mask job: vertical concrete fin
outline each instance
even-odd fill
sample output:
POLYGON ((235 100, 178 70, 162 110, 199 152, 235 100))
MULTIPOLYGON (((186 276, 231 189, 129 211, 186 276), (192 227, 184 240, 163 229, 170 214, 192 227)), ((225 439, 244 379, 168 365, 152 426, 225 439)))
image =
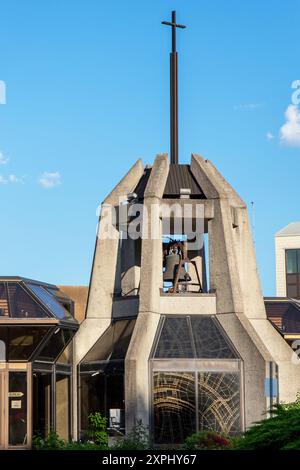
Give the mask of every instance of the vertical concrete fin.
POLYGON ((159 154, 156 158, 153 165, 150 176, 149 180, 146 187, 144 197, 147 198, 153 197, 162 198, 168 175, 169 167, 168 154, 159 154))
POLYGON ((116 205, 119 203, 119 198, 127 194, 133 190, 137 184, 143 173, 143 167, 141 159, 138 159, 126 174, 115 187, 108 195, 103 202, 103 203, 107 204, 116 205))
POLYGON ((198 181, 202 188, 207 198, 225 198, 229 199, 231 204, 237 206, 242 207, 246 207, 244 202, 232 187, 211 162, 196 154, 192 154, 191 159, 191 170, 195 177, 198 181))
POLYGON ((206 162, 203 157, 193 154, 192 153, 190 167, 191 171, 204 193, 207 199, 217 199, 221 197, 221 196, 214 183, 206 172, 205 169, 205 164, 206 162))
POLYGON ((112 314, 112 305, 118 271, 117 267, 118 263, 119 237, 119 232, 114 226, 108 238, 105 232, 106 228, 105 221, 106 214, 103 215, 103 207, 108 205, 115 206, 119 204, 119 198, 126 195, 134 189, 143 173, 143 168, 141 160, 137 160, 125 176, 106 198, 102 205, 99 221, 99 227, 96 241, 92 268, 90 282, 86 316, 76 337, 76 358, 77 362, 81 360, 94 344, 111 322, 112 314))

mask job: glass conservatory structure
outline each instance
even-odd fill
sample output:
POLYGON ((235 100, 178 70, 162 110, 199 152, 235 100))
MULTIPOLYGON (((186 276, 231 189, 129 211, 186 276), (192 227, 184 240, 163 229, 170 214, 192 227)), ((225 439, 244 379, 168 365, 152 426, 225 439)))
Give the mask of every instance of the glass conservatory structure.
POLYGON ((31 446, 32 434, 39 434, 43 437, 51 428, 56 430, 61 437, 66 438, 70 437, 71 423, 71 403, 72 339, 78 328, 78 323, 73 317, 73 302, 63 293, 56 286, 18 277, 0 277, 0 448, 27 448, 31 446))
MULTIPOLYGON (((227 336, 215 315, 175 315, 169 314, 161 316, 158 330, 149 359, 149 389, 151 400, 150 433, 156 445, 183 443, 186 437, 198 431, 213 429, 228 436, 240 433, 244 426, 242 406, 243 390, 243 363, 239 355, 227 336)), ((124 390, 125 359, 136 320, 132 319, 121 319, 113 322, 98 340, 79 365, 80 381, 80 436, 84 438, 88 422, 88 414, 99 411, 108 418, 110 431, 124 432, 125 395, 124 390)))

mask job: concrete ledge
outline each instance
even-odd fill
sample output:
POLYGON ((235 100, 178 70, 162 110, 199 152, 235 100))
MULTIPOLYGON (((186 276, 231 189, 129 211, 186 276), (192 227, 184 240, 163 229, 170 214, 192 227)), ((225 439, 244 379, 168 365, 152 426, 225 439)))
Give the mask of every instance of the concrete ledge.
POLYGON ((216 314, 216 298, 215 294, 198 294, 193 292, 185 294, 169 294, 165 293, 161 294, 160 299, 160 313, 163 314, 199 314, 204 314, 209 315, 216 314))

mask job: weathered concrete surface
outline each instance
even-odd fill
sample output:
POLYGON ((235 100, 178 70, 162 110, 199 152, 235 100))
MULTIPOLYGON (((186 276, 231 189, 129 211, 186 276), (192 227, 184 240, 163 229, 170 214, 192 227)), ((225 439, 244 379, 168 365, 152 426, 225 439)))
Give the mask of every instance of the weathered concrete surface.
MULTIPOLYGON (((86 317, 74 339, 74 365, 75 371, 77 366, 91 348, 108 327, 111 322, 113 311, 113 294, 115 290, 118 262, 119 232, 115 227, 113 230, 114 238, 104 238, 105 226, 105 221, 103 215, 108 205, 115 206, 119 204, 121 198, 125 198, 128 193, 132 192, 143 173, 142 161, 138 160, 120 182, 107 197, 102 205, 94 256, 89 291, 86 317)), ((76 374, 74 374, 75 378, 73 384, 73 413, 74 417, 73 424, 73 431, 75 438, 77 435, 77 409, 78 411, 76 374)))
MULTIPOLYGON (((133 246, 127 252, 128 277, 124 279, 124 287, 136 289, 140 273, 139 298, 128 301, 114 301, 114 293, 122 288, 116 279, 122 271, 120 267, 118 229, 114 240, 98 240, 95 252, 86 320, 82 324, 76 339, 76 361, 80 360, 111 323, 112 314, 120 318, 133 315, 138 311, 137 319, 125 361, 125 387, 126 431, 130 430, 139 418, 146 425, 150 425, 151 398, 151 383, 149 360, 161 315, 178 314, 193 315, 197 314, 216 315, 241 358, 243 377, 243 421, 246 427, 263 417, 268 405, 264 392, 264 382, 268 374, 269 362, 278 364, 280 400, 292 401, 300 387, 299 367, 292 363, 292 350, 267 320, 256 262, 254 248, 245 203, 210 162, 197 155, 192 155, 190 169, 207 197, 199 203, 203 204, 205 221, 204 226, 208 231, 209 243, 209 273, 211 294, 168 296, 161 294, 162 280, 162 243, 163 226, 161 204, 185 204, 186 200, 167 200, 162 198, 169 171, 168 156, 163 154, 156 157, 144 195, 144 220, 144 228, 148 236, 142 239, 140 272, 135 271, 136 265, 132 262, 133 272, 129 260, 133 246)), ((104 203, 117 204, 122 196, 133 190, 142 174, 142 166, 138 161, 123 180, 106 199, 104 203)), ((100 217, 100 234, 102 229, 102 221, 100 217)))
POLYGON ((160 318, 159 310, 160 306, 160 288, 162 284, 162 233, 159 207, 168 175, 169 164, 167 155, 158 155, 155 160, 145 192, 144 205, 149 215, 152 209, 152 217, 148 217, 148 237, 142 241, 141 266, 140 303, 139 312, 134 331, 126 357, 125 364, 125 397, 126 419, 126 428, 130 429, 135 423, 137 419, 141 419, 145 425, 149 425, 150 409, 148 361, 160 318), (157 231, 157 238, 151 238, 151 232, 154 223, 157 231))

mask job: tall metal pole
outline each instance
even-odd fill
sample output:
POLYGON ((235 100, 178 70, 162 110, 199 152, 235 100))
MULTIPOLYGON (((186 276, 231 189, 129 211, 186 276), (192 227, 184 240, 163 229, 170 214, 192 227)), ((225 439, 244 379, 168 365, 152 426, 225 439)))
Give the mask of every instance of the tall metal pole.
POLYGON ((165 21, 161 23, 172 27, 172 51, 170 54, 170 142, 171 164, 178 164, 178 55, 176 49, 176 27, 185 28, 185 25, 176 24, 176 11, 172 11, 172 22, 167 22, 165 21))

